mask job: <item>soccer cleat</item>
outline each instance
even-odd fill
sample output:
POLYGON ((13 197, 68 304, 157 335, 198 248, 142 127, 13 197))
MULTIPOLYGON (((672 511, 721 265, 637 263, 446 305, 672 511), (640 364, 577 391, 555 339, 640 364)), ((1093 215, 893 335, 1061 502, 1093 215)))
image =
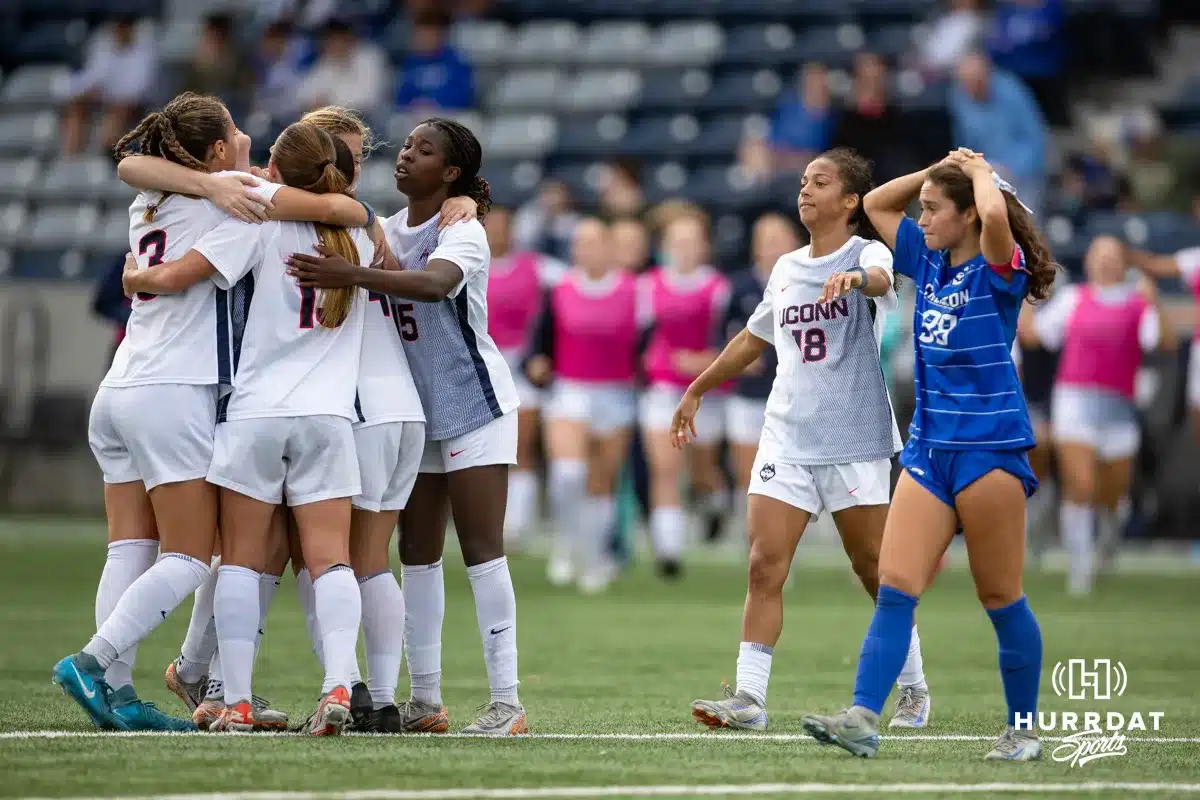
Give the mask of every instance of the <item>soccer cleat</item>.
POLYGON ((207 674, 194 682, 185 682, 178 676, 178 660, 168 666, 164 678, 166 687, 182 701, 187 706, 188 710, 194 712, 205 700, 208 678, 207 674))
POLYGON ((311 736, 336 736, 341 734, 351 719, 351 707, 350 694, 344 686, 338 686, 322 697, 315 712, 307 721, 301 732, 311 736))
POLYGON ((365 683, 359 681, 353 685, 350 695, 351 724, 348 730, 364 730, 374 710, 373 701, 365 683))
POLYGON ((401 731, 407 733, 447 733, 449 729, 448 711, 444 706, 428 703, 411 698, 399 707, 401 731))
POLYGON ((223 699, 213 699, 205 698, 192 714, 192 721, 199 730, 210 730, 212 725, 221 717, 226 708, 223 699))
POLYGON ((245 733, 253 731, 256 723, 252 706, 249 701, 240 701, 232 706, 223 708, 219 718, 208 727, 209 732, 236 732, 245 733))
POLYGON ((1026 731, 1018 731, 1012 726, 1008 726, 991 751, 985 756, 986 760, 1031 761, 1040 759, 1042 751, 1040 742, 1034 733, 1026 731))
POLYGON ((929 691, 927 687, 901 687, 895 713, 889 723, 889 728, 924 728, 928 723, 932 705, 929 691))
POLYGON ((548 580, 553 586, 562 587, 570 585, 575 580, 575 571, 569 550, 563 547, 556 547, 548 564, 547 575, 548 580))
POLYGON ((529 734, 525 712, 522 706, 497 701, 493 701, 481 707, 482 713, 477 721, 462 731, 463 735, 494 736, 498 737, 529 734))
POLYGON ((768 729, 768 716, 764 705, 744 692, 735 692, 727 683, 724 687, 725 698, 721 700, 697 700, 692 703, 692 716, 699 722, 711 728, 729 728, 764 731, 768 729))
MULTIPOLYGON (((251 697, 251 707, 253 714, 253 729, 257 731, 282 731, 287 729, 288 715, 284 712, 273 709, 267 700, 256 695, 251 697)), ((199 730, 211 730, 210 726, 218 720, 227 707, 220 695, 215 697, 210 693, 193 713, 192 720, 199 730)))
POLYGON ((98 728, 106 730, 129 730, 127 722, 113 712, 110 698, 112 690, 105 680, 103 671, 91 656, 79 653, 62 659, 53 668, 52 681, 57 685, 81 707, 98 728))
POLYGON ((403 722, 399 709, 396 705, 389 705, 372 711, 360 726, 357 722, 355 730, 365 733, 386 734, 395 734, 404 733, 403 722))
POLYGON ((801 727, 820 743, 837 745, 856 756, 868 758, 874 756, 879 748, 878 715, 862 707, 856 706, 840 711, 836 716, 803 715, 801 727))
POLYGON ((169 731, 173 732, 194 731, 198 729, 191 720, 179 719, 163 713, 157 709, 154 703, 140 700, 136 695, 132 686, 124 686, 112 693, 111 701, 114 714, 124 720, 128 726, 127 730, 136 731, 169 731))

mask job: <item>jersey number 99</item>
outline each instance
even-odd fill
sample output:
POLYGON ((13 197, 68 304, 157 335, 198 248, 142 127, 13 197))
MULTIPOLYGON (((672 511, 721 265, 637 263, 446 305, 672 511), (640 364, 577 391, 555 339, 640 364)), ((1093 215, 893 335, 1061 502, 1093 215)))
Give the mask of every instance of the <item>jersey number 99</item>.
POLYGON ((935 344, 939 346, 947 346, 949 334, 957 324, 957 319, 955 315, 938 311, 934 309, 930 309, 923 312, 921 316, 921 331, 918 337, 920 342, 924 344, 935 344))
MULTIPOLYGON (((149 253, 148 267, 156 266, 163 263, 167 240, 166 232, 160 229, 156 229, 147 233, 139 240, 138 249, 139 256, 149 253)), ((149 301, 158 296, 150 293, 139 292, 136 296, 140 301, 149 301)))

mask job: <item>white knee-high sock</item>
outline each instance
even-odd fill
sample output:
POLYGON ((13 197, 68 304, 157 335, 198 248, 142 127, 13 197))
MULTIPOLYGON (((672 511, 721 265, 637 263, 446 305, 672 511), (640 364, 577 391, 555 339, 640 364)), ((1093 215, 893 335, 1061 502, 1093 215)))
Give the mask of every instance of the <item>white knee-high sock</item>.
POLYGON ((616 512, 615 498, 611 495, 588 496, 583 509, 584 515, 578 522, 582 534, 581 551, 581 561, 586 572, 596 574, 601 573, 608 569, 610 535, 616 512))
POLYGON ((508 498, 505 521, 505 530, 512 539, 519 539, 529 531, 536 515, 538 486, 536 473, 528 470, 512 469, 509 476, 508 498))
POLYGON ((900 687, 909 687, 926 688, 926 682, 923 670, 923 660, 917 628, 913 626, 907 656, 897 682, 900 687))
POLYGON ((395 695, 404 648, 405 607, 404 595, 391 569, 375 575, 358 579, 362 605, 362 626, 365 644, 368 679, 367 684, 376 710, 395 703, 395 695))
POLYGON ((501 558, 469 567, 467 573, 473 590, 478 624, 483 642, 485 664, 488 675, 492 702, 501 702, 518 705, 518 680, 516 626, 517 620, 515 595, 506 557, 501 558))
POLYGON ((281 576, 265 574, 260 574, 260 595, 258 629, 256 634, 254 655, 256 660, 265 633, 265 621, 277 590, 281 581, 281 576))
POLYGON ((747 695, 765 706, 773 655, 773 648, 763 644, 742 641, 740 645, 737 666, 736 691, 747 695))
POLYGON ((652 546, 657 559, 664 561, 677 561, 682 557, 686 540, 686 518, 681 507, 661 507, 652 510, 650 529, 652 546))
MULTIPOLYGON (((109 544, 104 568, 98 584, 95 605, 95 623, 98 630, 115 609, 122 595, 141 575, 153 565, 157 557, 159 545, 158 540, 121 540, 109 544)), ((136 645, 119 654, 107 670, 105 677, 111 688, 116 689, 132 684, 132 670, 137 650, 136 645)))
POLYGON ((241 566, 223 565, 219 568, 214 603, 214 608, 222 673, 224 702, 229 706, 251 699, 254 656, 260 612, 260 573, 241 566))
POLYGON ((1064 502, 1060 509, 1061 533, 1068 557, 1068 590, 1074 594, 1085 594, 1091 589, 1095 566, 1095 538, 1094 534, 1095 516, 1094 508, 1090 506, 1064 502))
POLYGON ((195 590, 208 574, 208 565, 181 553, 165 553, 127 589, 113 610, 83 651, 96 658, 100 666, 106 670, 118 656, 137 644, 159 626, 174 609, 195 590))
POLYGON ((556 459, 550 463, 548 491, 555 532, 556 548, 561 555, 569 554, 573 547, 576 539, 574 533, 578 525, 580 510, 586 497, 587 465, 583 460, 556 459))
POLYGON ((195 592, 193 607, 187 631, 181 647, 180 656, 176 664, 177 674, 182 681, 189 683, 200 680, 208 671, 209 666, 217 649, 217 640, 213 610, 213 601, 218 571, 221 561, 220 555, 210 561, 210 574, 195 592))
POLYGON ((440 706, 442 702, 441 689, 441 637, 445 606, 445 595, 442 560, 430 565, 403 565, 402 570, 402 591, 405 605, 404 649, 407 660, 411 686, 411 695, 414 700, 440 706))
POLYGON ((324 666, 320 632, 316 614, 313 581, 307 568, 299 571, 296 576, 297 593, 305 620, 305 625, 311 646, 318 661, 324 666))
POLYGON ((321 632, 325 671, 322 693, 326 693, 338 686, 344 686, 348 691, 353 685, 352 679, 357 673, 357 657, 356 648, 361 619, 362 604, 358 585, 351 568, 344 565, 337 565, 327 570, 313 582, 318 625, 321 632))

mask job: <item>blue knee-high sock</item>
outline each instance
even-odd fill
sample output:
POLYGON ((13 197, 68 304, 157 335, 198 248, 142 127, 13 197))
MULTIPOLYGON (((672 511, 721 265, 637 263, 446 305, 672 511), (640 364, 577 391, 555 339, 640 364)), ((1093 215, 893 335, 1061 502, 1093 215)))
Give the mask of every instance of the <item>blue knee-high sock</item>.
POLYGON ((908 652, 918 598, 889 586, 880 586, 875 612, 862 645, 854 694, 854 705, 865 707, 877 714, 881 713, 891 689, 901 672, 908 652))
POLYGON ((999 648, 999 664, 1008 710, 1008 725, 1014 725, 1018 714, 1031 716, 1023 717, 1030 720, 1036 712, 1042 661, 1043 647, 1039 624, 1023 595, 1018 601, 1004 607, 987 611, 995 630, 999 648))

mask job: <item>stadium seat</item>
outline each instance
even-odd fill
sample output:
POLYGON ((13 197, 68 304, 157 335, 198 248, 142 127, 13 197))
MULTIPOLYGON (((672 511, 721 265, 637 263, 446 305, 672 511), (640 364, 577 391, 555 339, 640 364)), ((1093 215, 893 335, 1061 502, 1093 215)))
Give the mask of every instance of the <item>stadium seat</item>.
POLYGON ((44 155, 58 148, 58 134, 59 128, 57 116, 52 112, 0 113, 0 154, 22 155, 27 154, 44 155))
MULTIPOLYGON (((59 247, 63 248, 82 247, 90 242, 100 221, 98 209, 90 205, 59 205, 42 207, 33 216, 29 225, 18 234, 17 241, 34 248, 59 247)), ((127 231, 128 223, 127 219, 123 224, 127 231)))
POLYGON ((21 31, 12 44, 12 52, 6 54, 8 59, 21 64, 60 64, 65 61, 75 64, 80 63, 87 34, 87 24, 81 20, 74 20, 69 22, 55 21, 41 22, 30 28, 21 31))
POLYGON ((112 160, 104 156, 80 156, 60 159, 51 163, 39 182, 33 187, 32 196, 43 201, 92 200, 104 198, 115 174, 112 160))
POLYGON ((559 70, 548 68, 540 69, 521 69, 512 71, 504 75, 497 83, 490 97, 485 100, 490 106, 507 112, 523 109, 553 107, 567 90, 567 76, 559 70))
POLYGON ((0 201, 18 200, 26 196, 30 190, 37 182, 41 172, 40 164, 36 158, 23 158, 21 159, 6 159, 0 160, 0 201))
POLYGON ((632 105, 641 91, 641 77, 638 72, 627 69, 615 69, 613 70, 589 70, 579 73, 559 100, 562 107, 573 112, 589 112, 622 110, 632 105))
POLYGON ((130 243, 129 230, 130 220, 128 209, 111 208, 101 214, 99 225, 94 231, 86 244, 87 250, 95 252, 111 252, 118 253, 128 250, 130 243))
POLYGON ((491 189, 491 195, 495 203, 515 208, 527 201, 534 193, 543 176, 543 171, 539 161, 528 161, 500 161, 486 163, 482 174, 489 182, 491 189))
POLYGON ((891 25, 872 30, 867 32, 867 49, 891 61, 895 61, 913 50, 914 42, 914 28, 910 25, 891 25))
POLYGON ((663 25, 656 33, 652 52, 654 62, 660 65, 689 66, 706 66, 716 61, 722 52, 724 40, 722 28, 711 22, 698 21, 694 22, 676 22, 663 25))
POLYGON ((608 158, 626 153, 625 138, 629 129, 628 121, 620 114, 607 114, 599 116, 589 116, 568 118, 560 123, 558 139, 555 149, 557 155, 572 158, 608 158))
MULTIPOLYGON (((357 190, 357 194, 373 206, 388 204, 395 205, 395 198, 399 193, 395 185, 394 164, 380 159, 370 159, 362 164, 357 190)), ((377 208, 378 212, 382 213, 381 209, 377 208)))
POLYGON ((865 36, 857 25, 845 25, 840 27, 823 27, 806 29, 799 36, 795 48, 801 56, 801 62, 820 62, 832 68, 847 68, 851 66, 855 53, 865 45, 865 36))
POLYGON ((569 189, 574 200, 586 204, 594 198, 605 168, 603 163, 595 162, 574 161, 553 165, 549 171, 550 179, 565 184, 569 189))
POLYGON ((484 68, 505 62, 509 59, 512 46, 512 33, 509 27, 502 22, 487 20, 464 20, 455 25, 452 36, 456 47, 472 64, 484 68))
POLYGON ((639 100, 640 105, 648 109, 658 109, 663 111, 680 110, 694 110, 713 87, 712 77, 707 71, 696 68, 681 71, 675 69, 665 70, 654 70, 643 74, 642 87, 639 100))
POLYGON ((600 22, 589 27, 586 31, 579 56, 586 63, 618 66, 635 65, 654 61, 654 47, 652 34, 645 24, 637 22, 600 22))
POLYGON ((577 59, 580 48, 581 36, 578 26, 572 22, 561 20, 537 20, 525 24, 516 31, 511 46, 511 57, 513 61, 522 63, 549 64, 569 63, 577 59))
POLYGON ((554 144, 557 134, 557 124, 554 117, 543 114, 500 116, 491 120, 481 133, 482 144, 489 156, 501 158, 541 156, 550 150, 554 144))
POLYGON ((7 79, 0 90, 0 101, 8 112, 17 107, 42 108, 59 104, 65 98, 66 84, 70 77, 70 69, 60 64, 44 65, 38 63, 17 68, 7 79))
POLYGON ((784 84, 779 74, 771 70, 764 69, 750 72, 727 72, 718 76, 709 92, 698 100, 697 106, 705 111, 722 112, 751 111, 765 111, 773 109, 779 100, 784 84))
POLYGON ((7 277, 18 279, 51 281, 82 273, 83 255, 81 250, 51 246, 37 248, 21 247, 12 254, 11 268, 7 277))
POLYGON ((739 66, 780 66, 786 64, 794 64, 803 58, 803 54, 796 50, 797 39, 794 31, 787 25, 777 24, 741 26, 730 31, 726 38, 722 63, 739 66))
POLYGON ((187 18, 176 18, 168 22, 160 31, 156 49, 166 61, 177 63, 185 61, 191 56, 201 31, 201 23, 199 19, 187 18))
POLYGON ((0 207, 0 241, 9 242, 14 242, 20 233, 26 226, 29 216, 28 208, 21 202, 9 202, 7 205, 0 207))

